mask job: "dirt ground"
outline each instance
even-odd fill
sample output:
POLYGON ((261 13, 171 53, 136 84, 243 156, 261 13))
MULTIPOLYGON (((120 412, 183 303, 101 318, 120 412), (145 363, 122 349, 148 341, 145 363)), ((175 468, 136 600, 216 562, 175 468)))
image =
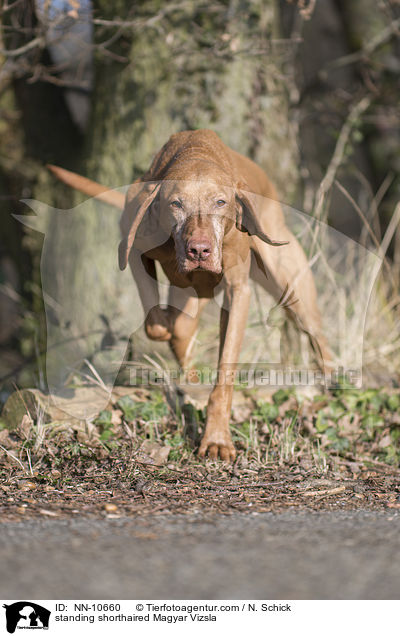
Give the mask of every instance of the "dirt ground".
POLYGON ((116 519, 121 517, 199 512, 230 514, 237 512, 247 513, 258 512, 279 512, 289 509, 316 511, 323 510, 400 510, 400 474, 385 466, 378 470, 364 470, 356 476, 341 475, 323 476, 296 467, 291 470, 263 469, 258 471, 242 468, 235 476, 235 468, 211 462, 191 468, 143 466, 133 477, 124 475, 125 468, 122 460, 109 458, 102 463, 93 465, 94 470, 81 475, 53 478, 53 486, 41 477, 15 478, 0 484, 0 518, 2 522, 36 518, 70 518, 77 515, 91 517, 116 519))
POLYGON ((400 510, 400 475, 398 464, 400 424, 399 416, 400 394, 385 394, 378 391, 345 391, 304 401, 284 391, 277 391, 267 402, 253 397, 233 407, 232 433, 238 454, 235 464, 199 460, 195 450, 205 415, 200 406, 182 403, 179 417, 164 394, 140 389, 124 389, 120 387, 108 409, 90 421, 41 419, 26 401, 27 392, 16 393, 4 407, 3 416, 9 414, 0 431, 0 518, 2 522, 33 518, 67 518, 75 516, 119 518, 139 515, 199 512, 222 513, 280 512, 288 509, 325 510, 400 510))

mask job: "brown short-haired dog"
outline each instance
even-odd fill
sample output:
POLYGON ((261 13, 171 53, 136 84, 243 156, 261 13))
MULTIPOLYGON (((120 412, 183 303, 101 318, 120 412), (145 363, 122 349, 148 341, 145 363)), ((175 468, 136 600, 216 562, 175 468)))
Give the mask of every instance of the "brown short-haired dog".
MULTIPOLYGON (((119 262, 122 269, 129 263, 136 282, 145 313, 145 330, 150 339, 168 341, 180 365, 185 368, 196 331, 201 310, 218 288, 224 290, 224 302, 221 310, 218 379, 209 397, 206 428, 200 445, 199 454, 230 461, 236 458, 229 427, 233 385, 227 378, 234 370, 238 360, 246 323, 250 296, 249 277, 257 281, 278 300, 285 296, 292 300, 284 306, 288 314, 308 336, 321 367, 331 358, 322 331, 313 277, 302 248, 287 227, 274 188, 263 171, 252 161, 227 147, 212 130, 198 130, 175 133, 158 153, 145 175, 130 187, 123 207, 121 194, 104 191, 101 198, 124 209, 120 223, 122 235, 119 251, 119 262), (155 261, 159 262, 171 284, 167 309, 160 307, 155 261)), ((78 176, 52 167, 57 176, 74 187, 95 197, 105 188, 78 176)))

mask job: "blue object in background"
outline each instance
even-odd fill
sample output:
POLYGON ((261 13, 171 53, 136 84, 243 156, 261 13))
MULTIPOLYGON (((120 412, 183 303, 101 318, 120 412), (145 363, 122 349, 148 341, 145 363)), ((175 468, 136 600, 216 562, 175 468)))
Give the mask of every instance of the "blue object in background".
POLYGON ((91 0, 35 0, 36 13, 39 20, 44 26, 46 30, 46 44, 58 75, 66 84, 64 91, 65 98, 72 118, 81 131, 85 130, 89 119, 93 81, 93 37, 92 4, 91 0))

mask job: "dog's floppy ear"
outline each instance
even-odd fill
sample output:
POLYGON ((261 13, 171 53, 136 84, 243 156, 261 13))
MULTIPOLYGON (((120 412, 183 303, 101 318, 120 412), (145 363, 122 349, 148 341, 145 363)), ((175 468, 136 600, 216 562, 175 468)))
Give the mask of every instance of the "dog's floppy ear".
POLYGON ((274 246, 280 246, 288 244, 288 241, 277 241, 273 240, 264 233, 257 218, 252 202, 251 202, 248 194, 245 190, 243 184, 239 184, 236 190, 237 211, 236 214, 236 226, 239 231, 248 233, 251 237, 253 234, 268 244, 274 246))
POLYGON ((156 197, 159 191, 161 184, 159 183, 154 186, 154 182, 143 185, 145 186, 126 204, 121 221, 121 226, 122 230, 125 235, 119 245, 119 266, 121 270, 125 269, 127 265, 130 252, 134 242, 138 228, 145 214, 156 197), (126 227, 127 219, 130 224, 126 227))

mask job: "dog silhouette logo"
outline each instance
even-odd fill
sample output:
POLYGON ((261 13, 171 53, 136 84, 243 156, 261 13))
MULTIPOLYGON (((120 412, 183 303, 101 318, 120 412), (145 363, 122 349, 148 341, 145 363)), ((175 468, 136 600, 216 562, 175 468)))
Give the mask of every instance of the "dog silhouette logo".
POLYGON ((49 621, 51 612, 45 608, 37 604, 30 601, 20 601, 10 605, 4 604, 3 606, 6 611, 6 626, 8 633, 13 634, 17 628, 20 629, 48 629, 49 621))
MULTIPOLYGON (((26 226, 44 235, 40 266, 40 275, 46 318, 46 381, 52 404, 75 419, 84 420, 96 417, 108 404, 122 364, 126 364, 128 342, 133 334, 137 334, 138 350, 133 358, 138 367, 147 350, 140 329, 152 340, 169 340, 176 316, 186 314, 185 324, 194 325, 200 312, 200 301, 213 299, 220 310, 228 310, 229 298, 224 277, 200 297, 195 288, 186 283, 170 284, 168 276, 144 265, 142 256, 170 245, 172 262, 186 253, 178 233, 176 245, 171 233, 177 224, 167 215, 164 225, 159 222, 156 201, 153 215, 150 199, 162 182, 146 182, 151 190, 146 220, 143 227, 138 215, 124 231, 126 236, 121 243, 118 222, 128 186, 106 191, 107 196, 113 196, 115 213, 105 208, 104 201, 93 197, 70 209, 57 209, 35 199, 22 200, 35 214, 13 216, 26 226), (70 399, 74 394, 74 386, 90 390, 90 399, 70 399), (124 266, 130 253, 136 282, 124 266), (136 248, 131 252, 133 238, 136 248), (146 299, 144 308, 141 297, 146 299)), ((293 236, 292 245, 301 244, 303 265, 296 264, 296 256, 288 253, 287 260, 294 271, 287 272, 282 249, 263 252, 265 263, 256 249, 249 263, 254 295, 250 303, 250 313, 240 364, 278 365, 282 372, 291 370, 293 364, 311 372, 310 379, 315 377, 313 359, 321 360, 331 357, 322 351, 320 344, 325 338, 334 355, 333 371, 347 369, 361 387, 365 327, 368 306, 374 283, 382 263, 382 258, 323 222, 286 205, 281 205, 287 226, 293 236), (291 318, 298 328, 291 343, 286 318, 291 318), (275 279, 268 270, 267 255, 274 253, 275 279), (309 281, 312 273, 319 305, 318 312, 314 291, 309 281), (318 337, 318 314, 322 317, 322 332, 318 337), (304 296, 314 309, 309 312, 304 303, 304 296), (267 313, 273 296, 275 303, 267 313)), ((229 280, 237 280, 243 268, 240 255, 233 252, 227 268, 229 280)), ((258 210, 277 203, 265 197, 253 194, 252 199, 258 210)), ((140 198, 143 182, 130 186, 131 195, 140 198)), ((182 180, 171 180, 168 187, 180 187, 182 180)), ((209 213, 208 208, 203 216, 215 217, 214 208, 209 213)), ((153 267, 159 256, 150 257, 153 267)), ((246 231, 240 222, 239 232, 246 231)), ((223 213, 217 215, 222 224, 223 213)), ((305 382, 314 385, 314 378, 305 382)), ((233 187, 230 197, 236 195, 233 187)))

